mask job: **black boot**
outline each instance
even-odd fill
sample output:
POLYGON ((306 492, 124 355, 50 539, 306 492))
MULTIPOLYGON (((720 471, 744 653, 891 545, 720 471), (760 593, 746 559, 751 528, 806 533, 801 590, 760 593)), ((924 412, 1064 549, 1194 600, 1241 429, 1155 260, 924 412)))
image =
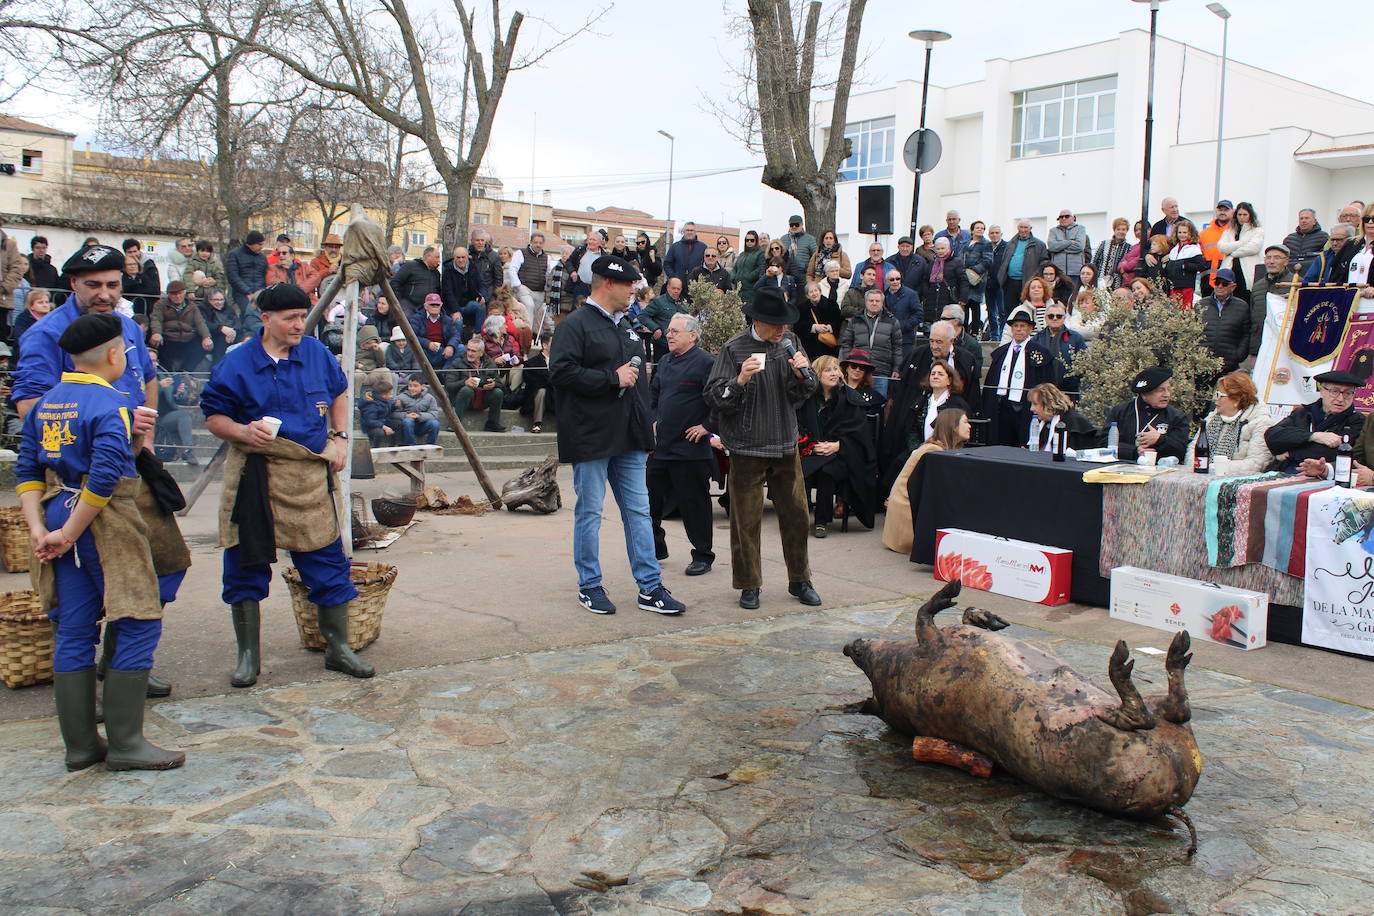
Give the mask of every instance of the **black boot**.
POLYGON ((375 675, 374 667, 359 658, 349 646, 347 636, 347 623, 348 603, 327 607, 318 607, 318 618, 320 631, 327 644, 325 652, 325 667, 329 670, 337 670, 359 678, 369 678, 375 675))
POLYGON ((231 614, 237 647, 237 658, 236 667, 231 677, 231 686, 238 688, 253 686, 256 682, 261 669, 260 654, 260 611, 259 602, 255 600, 245 600, 231 604, 231 614))
MULTIPOLYGON (((102 642, 102 653, 96 669, 97 679, 103 680, 106 672, 112 663, 115 650, 118 629, 114 621, 106 621, 102 642)), ((172 685, 168 682, 149 674, 148 698, 163 698, 169 696, 172 690, 172 685)))
POLYGON ((54 696, 59 725, 66 749, 65 764, 69 771, 81 770, 106 759, 107 747, 96 727, 96 669, 88 668, 73 672, 55 672, 54 677, 54 696))
POLYGON ((143 727, 148 671, 124 671, 109 669, 106 675, 104 686, 104 704, 109 745, 105 760, 108 770, 165 770, 181 766, 185 760, 185 753, 160 748, 147 741, 143 734, 143 727))

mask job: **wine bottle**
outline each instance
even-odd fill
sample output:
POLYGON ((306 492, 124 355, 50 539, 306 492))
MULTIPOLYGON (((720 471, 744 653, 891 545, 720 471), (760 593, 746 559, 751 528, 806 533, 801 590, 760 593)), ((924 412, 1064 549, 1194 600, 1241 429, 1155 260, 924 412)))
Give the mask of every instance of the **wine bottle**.
POLYGON ((1053 431, 1053 453, 1052 460, 1055 462, 1064 462, 1066 458, 1065 450, 1066 446, 1066 435, 1067 431, 1065 426, 1061 425, 1053 431))
POLYGON ((1210 451, 1206 423, 1204 422, 1200 427, 1194 450, 1194 472, 1200 474, 1208 474, 1210 470, 1210 451))
POLYGON ((1353 468, 1353 450, 1348 435, 1344 435, 1337 451, 1335 462, 1335 482, 1337 486, 1349 488, 1353 486, 1352 472, 1353 468))

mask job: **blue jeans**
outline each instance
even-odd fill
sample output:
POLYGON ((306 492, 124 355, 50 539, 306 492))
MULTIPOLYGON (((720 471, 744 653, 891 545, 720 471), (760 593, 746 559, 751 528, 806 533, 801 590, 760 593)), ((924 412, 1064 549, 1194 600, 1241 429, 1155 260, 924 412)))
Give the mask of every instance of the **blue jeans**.
MULTIPOLYGON (((465 326, 461 343, 465 344, 470 337, 480 333, 482 324, 486 316, 486 308, 476 301, 470 301, 459 308, 458 313, 462 316, 462 320, 465 326)), ((461 351, 462 345, 457 349, 461 351)))
POLYGON ((425 437, 425 444, 436 444, 439 427, 438 419, 420 420, 407 417, 401 420, 400 435, 402 446, 412 446, 417 444, 416 433, 418 428, 425 437))
POLYGON ((573 463, 573 473, 576 501, 574 512, 573 556, 580 589, 602 585, 602 573, 599 561, 599 536, 606 485, 608 481, 620 510, 627 550, 632 572, 641 592, 647 593, 661 584, 661 573, 655 552, 646 476, 647 453, 640 451, 629 451, 613 457, 573 463))
POLYGON ((888 388, 890 380, 888 376, 883 376, 875 375, 872 380, 872 384, 874 389, 886 399, 888 392, 888 388))

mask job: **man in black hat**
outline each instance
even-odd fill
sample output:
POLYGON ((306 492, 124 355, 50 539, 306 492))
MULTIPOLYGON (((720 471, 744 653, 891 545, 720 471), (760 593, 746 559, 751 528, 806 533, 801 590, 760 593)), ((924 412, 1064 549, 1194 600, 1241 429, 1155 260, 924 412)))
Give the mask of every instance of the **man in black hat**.
POLYGON ((653 447, 645 350, 627 315, 634 283, 642 278, 638 270, 626 260, 608 253, 592 260, 589 297, 556 328, 550 351, 549 379, 556 392, 559 415, 558 444, 560 462, 572 463, 576 501, 574 511, 573 558, 578 577, 578 601, 585 609, 598 614, 614 614, 616 608, 604 589, 599 558, 599 532, 606 486, 608 482, 619 505, 632 572, 639 587, 638 608, 661 614, 680 614, 686 607, 663 586, 655 549, 646 480, 647 452, 653 447))
POLYGON ((800 315, 776 287, 764 286, 744 309, 751 326, 725 343, 717 357, 706 387, 706 400, 717 413, 720 436, 730 454, 729 478, 732 575, 733 587, 741 590, 740 607, 758 609, 762 579, 760 539, 765 484, 771 493, 778 519, 790 593, 808 607, 822 603, 810 580, 808 552, 809 515, 799 452, 796 414, 792 406, 812 396, 819 382, 791 327, 800 315))
POLYGON ((983 383, 981 416, 989 421, 988 445, 1020 446, 1027 441, 1032 416, 1027 393, 1041 383, 1054 381, 1053 355, 1030 338, 1035 326, 1033 313, 1025 306, 1017 306, 1006 319, 1012 340, 994 351, 983 383))
POLYGON ((1361 386, 1360 380, 1347 371, 1331 371, 1314 376, 1318 385, 1319 399, 1307 405, 1296 408, 1286 418, 1270 427, 1265 433, 1265 443, 1276 458, 1271 470, 1322 478, 1328 477, 1328 466, 1332 462, 1343 439, 1348 438, 1353 446, 1359 437, 1364 419, 1354 408, 1354 394, 1361 386))
POLYGON ((1170 405, 1172 371, 1163 367, 1150 367, 1141 371, 1131 383, 1133 398, 1107 411, 1099 441, 1099 447, 1106 445, 1111 425, 1116 422, 1119 436, 1118 455, 1120 460, 1134 462, 1142 450, 1154 449, 1158 458, 1175 457, 1181 461, 1186 451, 1190 432, 1190 421, 1182 411, 1170 405))

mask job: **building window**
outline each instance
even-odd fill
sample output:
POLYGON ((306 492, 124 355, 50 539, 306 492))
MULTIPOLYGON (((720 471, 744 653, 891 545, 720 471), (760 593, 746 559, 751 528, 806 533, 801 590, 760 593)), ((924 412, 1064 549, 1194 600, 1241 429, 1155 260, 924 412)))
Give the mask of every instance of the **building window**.
POLYGON ((418 231, 409 231, 406 233, 407 247, 421 247, 427 245, 427 233, 418 231))
POLYGON ((1012 159, 1065 152, 1110 148, 1114 139, 1116 75, 1017 92, 1014 96, 1012 119, 1012 159))
POLYGON ((541 231, 545 229, 545 222, 541 220, 532 220, 532 231, 541 231))
POLYGON ((472 215, 472 223, 478 225, 485 225, 489 224, 489 214, 478 212, 472 215))
POLYGON ((514 216, 502 216, 502 226, 509 227, 518 227, 518 218, 514 216))
POLYGON ((847 124, 845 130, 845 137, 851 141, 851 156, 840 166, 840 181, 868 180, 891 177, 895 151, 895 116, 847 124))
POLYGON ((24 149, 21 153, 21 171, 26 173, 41 174, 43 171, 43 153, 39 150, 24 149))
POLYGON ((486 188, 478 185, 473 185, 471 192, 471 196, 474 198, 486 198, 487 194, 486 188))

